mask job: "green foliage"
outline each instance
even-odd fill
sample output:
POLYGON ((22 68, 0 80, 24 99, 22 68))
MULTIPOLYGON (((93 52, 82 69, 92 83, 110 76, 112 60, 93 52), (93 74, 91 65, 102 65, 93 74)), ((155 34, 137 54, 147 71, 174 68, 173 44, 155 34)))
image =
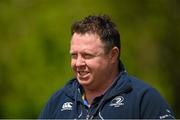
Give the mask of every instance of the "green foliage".
POLYGON ((136 1, 132 0, 127 1, 123 0, 117 1, 100 0, 96 1, 88 0, 85 1, 81 0, 50 0, 1 0, 0 3, 0 118, 36 118, 49 97, 57 90, 63 86, 73 75, 70 66, 69 45, 71 36, 70 31, 71 24, 75 21, 80 19, 87 15, 102 14, 108 14, 117 25, 121 34, 122 45, 121 58, 125 64, 127 70, 130 74, 134 75, 150 84, 160 91, 160 92, 174 109, 177 117, 180 117, 180 105, 178 105, 179 97, 176 92, 180 85, 178 80, 180 78, 178 69, 180 66, 179 62, 180 42, 179 7, 180 3, 176 0, 147 0, 143 1, 137 0, 136 1))

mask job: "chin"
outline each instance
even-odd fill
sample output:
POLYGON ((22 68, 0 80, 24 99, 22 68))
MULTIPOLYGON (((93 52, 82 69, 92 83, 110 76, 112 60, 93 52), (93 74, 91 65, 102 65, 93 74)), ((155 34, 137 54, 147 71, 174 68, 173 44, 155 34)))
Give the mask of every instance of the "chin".
POLYGON ((84 80, 78 79, 79 84, 83 86, 89 86, 91 82, 88 80, 84 80))

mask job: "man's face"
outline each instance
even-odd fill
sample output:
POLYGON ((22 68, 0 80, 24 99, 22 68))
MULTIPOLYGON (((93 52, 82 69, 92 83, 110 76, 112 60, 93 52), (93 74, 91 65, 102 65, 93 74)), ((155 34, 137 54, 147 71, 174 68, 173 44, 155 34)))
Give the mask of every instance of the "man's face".
POLYGON ((95 89, 98 87, 103 86, 108 78, 109 73, 111 68, 111 59, 109 53, 105 53, 104 49, 104 45, 97 34, 80 34, 74 33, 74 35, 72 36, 70 48, 71 60, 71 66, 73 70, 74 71, 79 83, 84 87, 86 88, 95 89))

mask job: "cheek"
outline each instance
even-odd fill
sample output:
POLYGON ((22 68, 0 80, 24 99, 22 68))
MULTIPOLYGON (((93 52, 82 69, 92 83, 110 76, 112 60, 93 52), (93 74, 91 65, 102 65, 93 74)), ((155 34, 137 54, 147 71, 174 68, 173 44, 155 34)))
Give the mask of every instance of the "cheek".
POLYGON ((93 68, 97 71, 96 72, 100 73, 107 70, 108 63, 106 62, 108 61, 101 60, 99 61, 97 61, 97 62, 93 64, 93 68))
POLYGON ((73 60, 71 60, 71 67, 74 71, 75 69, 75 61, 73 60))
POLYGON ((98 71, 103 68, 104 64, 101 60, 95 60, 93 61, 89 61, 87 62, 87 66, 94 71, 98 71))

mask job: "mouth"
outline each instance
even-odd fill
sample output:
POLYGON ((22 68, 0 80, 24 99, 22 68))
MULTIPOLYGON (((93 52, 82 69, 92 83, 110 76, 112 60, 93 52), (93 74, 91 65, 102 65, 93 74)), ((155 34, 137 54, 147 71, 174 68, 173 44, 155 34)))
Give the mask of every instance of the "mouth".
POLYGON ((87 78, 88 77, 90 73, 86 71, 77 71, 77 77, 82 78, 87 78))

